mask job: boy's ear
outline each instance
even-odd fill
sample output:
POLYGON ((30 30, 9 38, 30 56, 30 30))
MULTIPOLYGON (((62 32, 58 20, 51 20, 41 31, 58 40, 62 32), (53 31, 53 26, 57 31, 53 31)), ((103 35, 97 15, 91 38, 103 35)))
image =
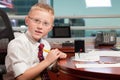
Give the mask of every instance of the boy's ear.
POLYGON ((52 25, 49 31, 51 31, 52 30, 54 26, 52 25))
POLYGON ((28 17, 29 16, 26 16, 25 19, 25 24, 28 25, 28 20, 29 22, 28 17))

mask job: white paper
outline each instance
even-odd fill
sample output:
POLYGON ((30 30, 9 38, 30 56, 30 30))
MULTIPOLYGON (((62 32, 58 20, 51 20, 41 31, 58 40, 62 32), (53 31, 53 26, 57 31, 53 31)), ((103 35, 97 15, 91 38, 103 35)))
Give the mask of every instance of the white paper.
POLYGON ((105 50, 107 51, 90 51, 89 54, 92 54, 100 56, 113 56, 120 57, 120 51, 109 51, 105 50))
POLYGON ((100 60, 100 56, 91 54, 85 53, 75 53, 75 58, 72 60, 79 61, 99 61, 100 60))
POLYGON ((115 63, 117 64, 75 64, 76 68, 90 68, 95 67, 93 68, 97 67, 95 68, 100 67, 120 67, 120 63, 115 63))
POLYGON ((81 61, 99 61, 100 60, 100 56, 113 56, 120 57, 120 51, 95 51, 93 50, 87 53, 75 53, 75 58, 72 60, 81 61))
MULTIPOLYGON (((120 51, 106 51, 108 50, 104 51, 97 51, 93 50, 87 53, 75 53, 75 57, 74 60, 79 61, 99 61, 100 60, 100 56, 111 56, 120 57, 120 51)), ((120 63, 110 64, 83 64, 77 63, 75 64, 76 68, 85 68, 98 67, 120 67, 120 63)))

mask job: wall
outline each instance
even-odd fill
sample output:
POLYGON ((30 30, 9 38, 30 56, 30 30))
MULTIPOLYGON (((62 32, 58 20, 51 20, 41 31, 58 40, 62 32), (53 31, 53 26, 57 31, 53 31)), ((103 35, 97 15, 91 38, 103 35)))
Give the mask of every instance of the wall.
MULTIPOLYGON (((120 8, 119 2, 120 4, 120 0, 111 0, 112 6, 113 7, 101 7, 97 8, 99 7, 95 8, 86 8, 85 0, 68 0, 70 1, 66 0, 54 0, 53 2, 53 6, 55 10, 55 15, 58 16, 83 16, 83 15, 87 16, 94 15, 92 16, 96 15, 100 16, 101 15, 119 15, 120 13, 119 6, 120 8)), ((114 26, 118 25, 116 26, 120 25, 119 20, 120 22, 120 18, 103 18, 105 19, 101 18, 103 19, 98 18, 94 19, 84 18, 85 20, 86 26, 94 26, 98 25, 96 26, 100 25, 103 26, 107 26, 111 25, 114 26)))
MULTIPOLYGON (((106 28, 120 26, 120 9, 119 11, 120 4, 119 6, 120 0, 111 0, 112 7, 98 7, 86 8, 85 0, 68 0, 70 1, 66 0, 53 0, 53 5, 55 12, 55 16, 86 16, 84 17, 98 16, 98 18, 83 18, 85 22, 85 27, 108 27, 106 28), (110 16, 112 18, 103 18, 103 16, 106 17, 106 16, 110 16), (101 18, 99 17, 102 16, 101 18)), ((95 34, 97 32, 94 30, 86 30, 85 32, 85 36, 91 36, 91 33, 95 34)), ((117 29, 117 32, 119 35, 120 29, 117 29)))

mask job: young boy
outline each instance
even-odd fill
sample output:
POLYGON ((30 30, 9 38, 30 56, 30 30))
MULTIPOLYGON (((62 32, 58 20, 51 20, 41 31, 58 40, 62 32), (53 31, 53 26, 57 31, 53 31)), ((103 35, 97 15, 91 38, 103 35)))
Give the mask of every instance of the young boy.
MULTIPOLYGON (((10 77, 8 76, 6 77, 7 79, 8 80, 11 78, 11 80, 35 80, 36 78, 36 77, 40 76, 42 71, 44 70, 57 60, 59 58, 66 58, 67 55, 64 53, 63 53, 57 49, 53 49, 51 50, 49 49, 51 49, 49 43, 45 40, 41 38, 48 34, 49 31, 53 28, 54 16, 54 12, 52 8, 48 5, 46 4, 38 3, 31 7, 31 8, 28 14, 25 18, 25 22, 28 27, 28 31, 27 29, 26 33, 21 34, 21 35, 10 42, 8 46, 8 52, 6 57, 6 61, 7 75, 10 75, 10 77), (44 52, 43 50, 44 59, 43 61, 39 61, 38 54, 38 47, 40 44, 44 44, 44 49, 50 50, 51 51, 47 52, 44 52)), ((39 77, 39 80, 46 80, 41 77, 39 77)))

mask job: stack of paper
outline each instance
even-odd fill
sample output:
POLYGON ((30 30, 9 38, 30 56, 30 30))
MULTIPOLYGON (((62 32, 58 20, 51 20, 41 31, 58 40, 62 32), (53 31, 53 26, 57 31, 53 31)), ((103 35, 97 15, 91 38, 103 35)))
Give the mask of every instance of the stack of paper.
POLYGON ((96 67, 94 68, 100 67, 98 68, 103 67, 120 67, 120 63, 115 63, 117 64, 75 64, 76 68, 89 68, 96 67))
POLYGON ((92 54, 84 53, 75 53, 75 57, 74 60, 79 61, 99 61, 100 60, 100 56, 92 54))
POLYGON ((120 57, 120 51, 91 51, 87 53, 75 53, 75 57, 74 60, 81 61, 98 61, 100 58, 100 56, 113 56, 120 57))
MULTIPOLYGON (((72 60, 79 61, 99 61, 100 60, 100 56, 113 56, 120 57, 120 51, 91 51, 87 53, 75 53, 75 58, 72 60)), ((77 63, 75 64, 76 68, 81 68, 88 67, 86 68, 90 67, 88 68, 93 67, 120 67, 120 63, 110 64, 101 64, 97 63, 93 64, 83 64, 77 63)))

